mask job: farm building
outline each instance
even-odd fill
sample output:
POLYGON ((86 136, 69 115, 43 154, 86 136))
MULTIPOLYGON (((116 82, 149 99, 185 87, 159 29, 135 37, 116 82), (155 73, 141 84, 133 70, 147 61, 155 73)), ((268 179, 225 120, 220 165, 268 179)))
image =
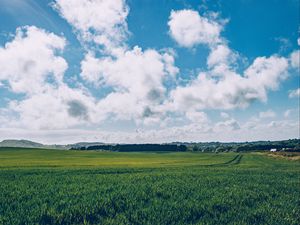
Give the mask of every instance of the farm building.
POLYGON ((276 152, 278 150, 276 148, 272 148, 271 150, 270 148, 270 152, 276 152))

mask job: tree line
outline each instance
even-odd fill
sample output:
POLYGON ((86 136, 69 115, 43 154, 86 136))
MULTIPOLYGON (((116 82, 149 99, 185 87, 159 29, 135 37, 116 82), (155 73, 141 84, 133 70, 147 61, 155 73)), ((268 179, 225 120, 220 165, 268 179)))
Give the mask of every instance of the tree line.
POLYGON ((142 152, 146 151, 147 152, 151 151, 170 152, 183 152, 187 150, 187 146, 186 145, 168 144, 118 144, 114 145, 102 144, 104 145, 100 145, 84 146, 78 148, 74 147, 70 148, 76 150, 105 150, 109 151, 128 152, 138 152, 136 151, 142 152))
POLYGON ((234 142, 224 143, 218 142, 196 143, 187 143, 188 149, 191 151, 214 152, 226 152, 231 151, 236 152, 259 151, 270 151, 271 149, 275 149, 278 151, 300 151, 300 139, 289 139, 291 140, 275 141, 266 141, 246 142, 242 142, 238 143, 234 142))
POLYGON ((226 152, 230 151, 235 152, 260 151, 270 151, 271 149, 275 149, 278 151, 300 151, 300 139, 289 139, 291 140, 275 141, 267 141, 245 142, 231 142, 227 143, 217 142, 201 142, 197 143, 185 142, 176 142, 168 144, 103 144, 80 146, 74 146, 70 149, 75 150, 103 150, 107 151, 128 152, 178 152, 191 151, 200 152, 226 152))

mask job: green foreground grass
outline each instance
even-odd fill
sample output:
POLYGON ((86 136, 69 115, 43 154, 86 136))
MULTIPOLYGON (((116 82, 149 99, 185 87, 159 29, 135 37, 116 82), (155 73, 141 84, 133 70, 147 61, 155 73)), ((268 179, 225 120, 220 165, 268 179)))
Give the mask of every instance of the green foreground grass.
POLYGON ((289 224, 299 224, 300 218, 300 162, 273 158, 260 154, 250 153, 246 154, 230 153, 139 153, 93 152, 28 149, 27 149, 4 148, 0 150, 0 224, 289 224))

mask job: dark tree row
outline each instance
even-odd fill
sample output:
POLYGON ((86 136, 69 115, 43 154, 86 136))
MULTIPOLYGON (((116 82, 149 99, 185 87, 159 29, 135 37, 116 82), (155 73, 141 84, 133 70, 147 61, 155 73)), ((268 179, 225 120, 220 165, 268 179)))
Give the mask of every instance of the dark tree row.
POLYGON ((267 141, 245 142, 239 142, 241 143, 233 142, 229 143, 213 142, 189 143, 184 143, 176 142, 169 144, 101 144, 82 146, 74 146, 70 149, 77 150, 104 150, 108 151, 129 152, 147 152, 151 151, 156 152, 176 152, 191 151, 214 152, 225 152, 232 151, 236 152, 257 151, 268 151, 271 149, 275 149, 279 151, 300 151, 300 139, 289 139, 291 140, 275 141, 267 141))
POLYGON ((182 152, 187 150, 187 148, 185 145, 169 144, 119 144, 115 145, 97 145, 84 147, 76 148, 73 147, 72 149, 79 150, 105 150, 109 151, 128 152, 147 152, 151 151, 168 152, 182 152))

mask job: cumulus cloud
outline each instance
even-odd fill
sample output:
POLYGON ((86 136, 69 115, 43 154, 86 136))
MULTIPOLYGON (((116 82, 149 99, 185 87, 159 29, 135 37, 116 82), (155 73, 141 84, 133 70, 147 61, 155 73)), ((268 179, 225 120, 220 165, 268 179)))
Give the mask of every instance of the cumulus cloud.
POLYGON ((75 117, 82 118, 86 120, 88 119, 88 112, 87 108, 84 103, 76 99, 75 100, 71 100, 67 102, 68 108, 68 112, 70 116, 75 117))
POLYGON ((190 111, 186 112, 186 118, 190 120, 191 122, 200 123, 204 123, 208 122, 208 118, 206 113, 202 112, 193 111, 190 111))
MULTIPOLYGON (((168 52, 163 52, 161 53, 152 49, 148 49, 144 51, 140 48, 136 46, 131 50, 125 51, 123 54, 116 58, 110 57, 111 56, 97 58, 89 53, 81 63, 81 75, 83 79, 94 84, 99 87, 102 86, 108 86, 115 90, 98 103, 99 107, 108 109, 115 114, 129 114, 131 119, 134 116, 150 117, 150 113, 146 113, 160 110, 155 107, 163 102, 166 96, 166 88, 164 85, 164 81, 174 78, 178 71, 178 68, 174 66, 174 56, 168 52), (146 111, 146 106, 148 107, 146 111)), ((155 115, 157 113, 151 113, 151 115, 155 115)))
POLYGON ((282 57, 272 56, 268 58, 264 57, 260 57, 254 60, 253 64, 248 67, 242 76, 230 70, 225 71, 226 73, 222 79, 216 79, 210 76, 210 72, 204 73, 200 73, 196 79, 186 86, 179 86, 171 92, 171 99, 173 107, 178 110, 181 108, 188 109, 188 108, 199 109, 209 108, 214 109, 221 109, 242 108, 246 107, 255 100, 266 101, 267 99, 267 90, 275 90, 278 86, 281 80, 286 78, 286 72, 288 68, 288 60, 282 57))
MULTIPOLYGON (((244 74, 246 78, 247 78, 256 85, 265 90, 266 89, 276 90, 278 88, 280 81, 281 81, 287 78, 287 75, 288 63, 286 58, 272 55, 274 56, 268 57, 270 58, 264 57, 259 57, 255 59, 252 65, 248 68, 247 69, 244 74)), ((266 100, 266 96, 262 96, 265 98, 266 100)))
POLYGON ((234 55, 227 45, 223 44, 220 44, 213 48, 208 57, 207 62, 207 63, 210 68, 216 65, 221 64, 225 64, 227 65, 234 61, 234 55))
POLYGON ((0 80, 5 81, 3 85, 7 84, 11 92, 25 94, 25 96, 16 100, 11 100, 8 104, 6 122, 2 125, 7 126, 25 127, 37 129, 62 128, 79 124, 89 119, 89 110, 94 108, 93 99, 90 95, 83 90, 69 87, 63 82, 64 74, 67 68, 67 63, 61 55, 66 43, 64 38, 33 26, 22 27, 17 29, 15 37, 2 48, 0 48, 0 80))
POLYGON ((70 23, 79 34, 79 38, 85 42, 94 42, 103 46, 109 51, 120 46, 125 39, 127 38, 128 32, 126 19, 129 11, 129 9, 124 0, 116 0, 112 1, 102 0, 76 1, 64 0, 55 0, 53 6, 60 14, 64 18, 70 23))
POLYGON ((295 50, 297 51, 293 51, 290 56, 290 60, 291 66, 294 68, 298 68, 299 70, 300 64, 300 50, 295 50))
POLYGON ((99 122, 102 114, 94 112, 95 105, 92 97, 78 89, 72 89, 65 85, 62 85, 57 88, 50 88, 46 91, 26 98, 18 101, 10 101, 9 108, 12 116, 16 113, 19 115, 15 122, 10 124, 11 126, 32 128, 33 129, 59 129, 87 124, 90 122, 99 122))
POLYGON ((153 119, 159 122, 158 116, 162 117, 168 112, 184 111, 187 119, 192 120, 193 115, 199 110, 210 108, 215 109, 229 109, 239 107, 244 108, 256 100, 267 101, 267 90, 275 90, 278 86, 280 81, 286 77, 287 62, 286 58, 275 56, 267 57, 258 57, 243 75, 237 74, 231 67, 238 55, 231 50, 220 36, 223 27, 215 18, 203 17, 197 11, 189 10, 171 11, 168 24, 170 29, 170 34, 181 46, 190 47, 200 44, 207 44, 211 51, 207 60, 209 71, 200 73, 198 77, 185 86, 178 86, 169 92, 166 88, 164 82, 166 78, 171 77, 178 73, 178 69, 174 64, 174 56, 169 53, 162 53, 152 49, 143 50, 137 46, 132 49, 127 49, 115 56, 109 56, 95 57, 94 52, 89 52, 81 63, 81 75, 83 79, 99 87, 106 86, 111 87, 113 91, 98 102, 98 108, 102 108, 105 113, 114 115, 114 118, 123 119, 133 119, 137 121, 144 118, 148 120, 153 119))
POLYGON ((52 33, 46 32, 45 30, 32 26, 17 28, 15 37, 12 41, 7 43, 4 47, 0 48, 0 80, 4 80, 8 81, 10 87, 13 92, 31 94, 44 91, 48 88, 50 84, 45 82, 48 79, 53 79, 54 83, 52 85, 61 83, 64 73, 68 67, 67 63, 63 57, 58 54, 65 48, 65 39, 52 33))
POLYGON ((109 85, 125 91, 129 91, 139 95, 147 95, 151 98, 160 96, 159 92, 163 90, 162 80, 166 78, 169 75, 173 76, 179 71, 174 65, 174 57, 168 53, 160 53, 152 49, 148 49, 144 51, 140 48, 136 46, 131 50, 129 50, 117 58, 109 57, 111 56, 96 58, 92 54, 87 54, 85 58, 81 63, 81 68, 82 70, 81 74, 84 79, 90 82, 94 82, 100 85, 109 85))
POLYGON ((94 46, 89 46, 88 51, 81 63, 81 76, 83 80, 91 84, 96 88, 109 87, 112 91, 97 102, 95 110, 100 112, 108 118, 114 118, 114 120, 132 120, 139 124, 141 122, 146 123, 159 122, 164 113, 162 109, 161 104, 166 96, 167 90, 164 83, 170 79, 174 79, 178 72, 178 68, 174 66, 174 55, 171 50, 159 51, 152 49, 143 50, 137 46, 133 48, 126 46, 125 42, 129 32, 127 28, 126 20, 129 10, 129 8, 123 0, 111 1, 99 0, 95 0, 84 2, 61 0, 56 0, 53 6, 60 14, 64 18, 74 27, 75 31, 79 34, 79 38, 85 42, 99 44, 103 46, 106 54, 98 54, 94 46))
POLYGON ((290 90, 289 93, 289 98, 297 98, 298 97, 299 99, 300 95, 300 88, 297 89, 293 90, 290 90))
POLYGON ((276 114, 274 111, 270 110, 266 111, 263 111, 259 113, 259 118, 263 119, 268 118, 273 118, 277 115, 276 114))
POLYGON ((215 132, 225 131, 232 130, 230 131, 238 130, 240 129, 240 125, 239 124, 235 119, 232 118, 221 122, 216 123, 215 128, 213 128, 217 131, 215 132))
POLYGON ((188 84, 184 86, 178 86, 170 92, 170 98, 168 107, 176 111, 181 109, 188 110, 219 109, 245 108, 255 100, 266 101, 268 90, 276 90, 281 80, 283 80, 287 77, 288 61, 286 58, 275 55, 268 57, 257 57, 249 67, 241 74, 235 72, 235 64, 240 55, 228 47, 227 42, 220 34, 223 28, 222 24, 215 18, 201 16, 197 11, 189 10, 180 10, 178 11, 172 11, 168 23, 171 37, 180 45, 186 47, 192 47, 198 44, 204 44, 208 46, 210 50, 207 60, 208 70, 202 72, 193 80, 188 84))
POLYGON ((198 44, 214 44, 220 42, 220 33, 222 30, 222 26, 218 22, 213 20, 206 17, 201 16, 197 11, 192 10, 188 10, 184 10, 172 11, 169 20, 168 25, 170 30, 170 34, 173 39, 180 45, 184 47, 192 47, 198 44))

